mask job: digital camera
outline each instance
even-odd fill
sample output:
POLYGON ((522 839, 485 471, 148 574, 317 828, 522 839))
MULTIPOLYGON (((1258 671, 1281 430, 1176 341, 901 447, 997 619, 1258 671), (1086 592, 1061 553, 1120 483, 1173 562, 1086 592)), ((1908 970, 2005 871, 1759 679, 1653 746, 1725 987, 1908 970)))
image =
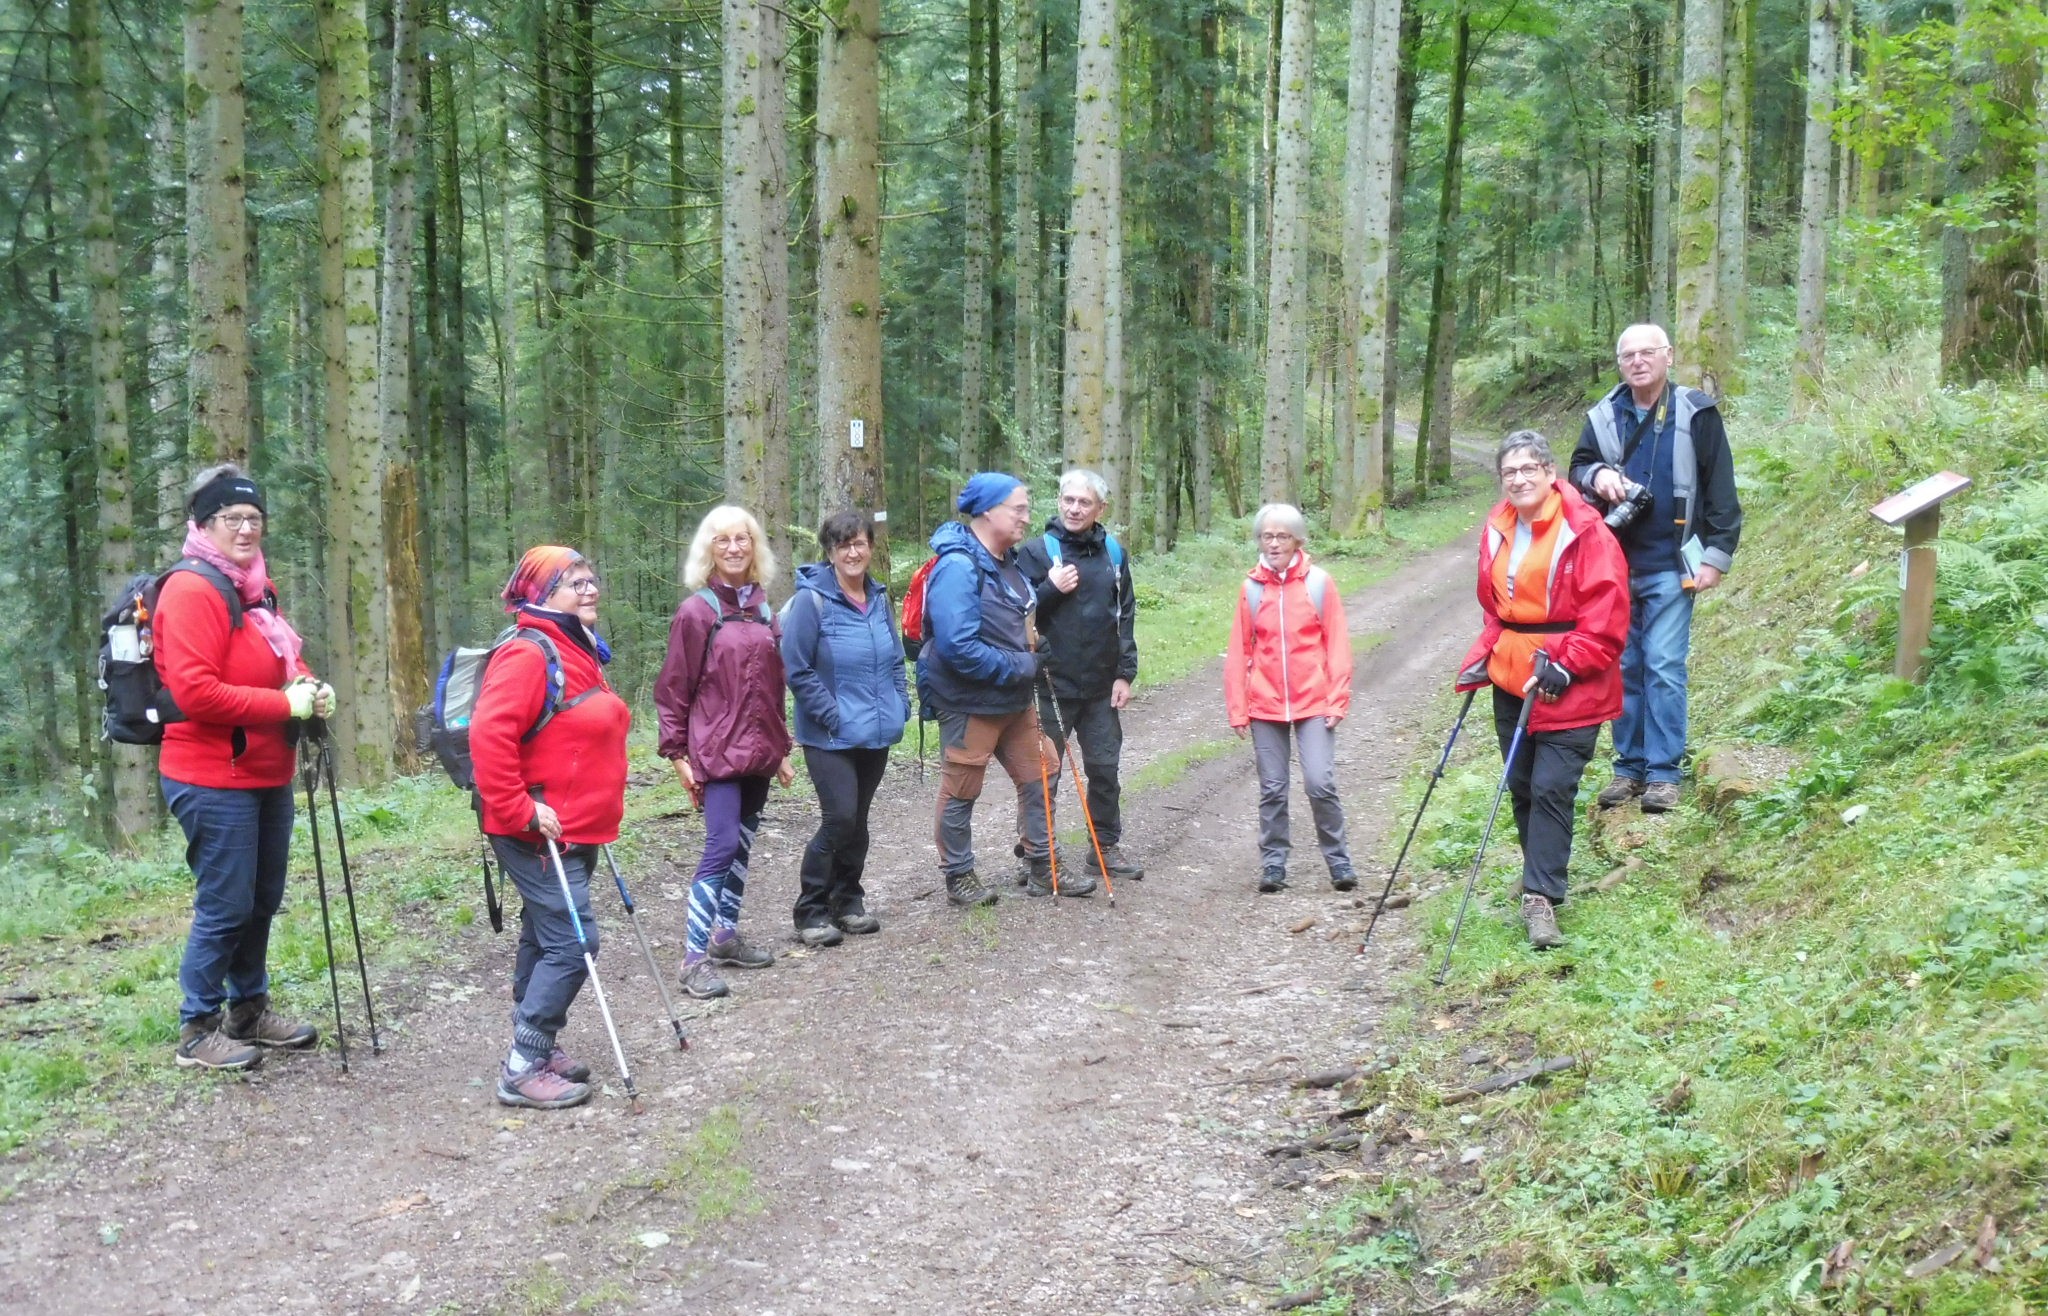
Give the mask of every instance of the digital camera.
POLYGON ((1608 508, 1603 519, 1610 530, 1619 534, 1635 521, 1653 503, 1653 494, 1649 487, 1624 478, 1624 496, 1608 508))

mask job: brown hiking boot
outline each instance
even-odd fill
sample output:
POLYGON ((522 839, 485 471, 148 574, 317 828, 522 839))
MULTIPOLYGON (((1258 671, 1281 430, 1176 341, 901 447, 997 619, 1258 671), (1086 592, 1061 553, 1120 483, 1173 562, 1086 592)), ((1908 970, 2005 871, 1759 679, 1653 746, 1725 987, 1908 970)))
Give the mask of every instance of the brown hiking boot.
POLYGON ((964 873, 945 875, 945 885, 948 901, 955 906, 966 907, 975 907, 991 905, 997 902, 997 893, 986 885, 973 870, 964 873))
POLYGON ((1675 782, 1652 782, 1644 789, 1641 800, 1641 810, 1648 815, 1666 812, 1677 807, 1680 796, 1679 784, 1675 782))
MULTIPOLYGON (((1053 868, 1049 859, 1031 859, 1026 861, 1028 866, 1025 894, 1034 897, 1054 895, 1053 868)), ((1056 893, 1063 897, 1083 898, 1092 895, 1099 885, 1098 878, 1070 868, 1060 872, 1056 893)))
POLYGON ((1522 896, 1522 914, 1527 928, 1529 943, 1535 949, 1544 950, 1562 947, 1564 941, 1557 924, 1553 907, 1549 899, 1537 894, 1529 893, 1522 896))
POLYGON ((263 1057, 262 1051, 256 1046, 229 1038, 220 1029, 222 1015, 217 1012, 184 1023, 181 1028, 180 1041, 175 1053, 176 1064, 181 1067, 228 1071, 242 1071, 259 1067, 263 1057))
POLYGON ((1596 797, 1597 806, 1603 810, 1615 808, 1645 794, 1645 783, 1640 779, 1616 774, 1609 783, 1596 797))
POLYGON ((263 994, 230 1004, 220 1032, 229 1039, 262 1047, 299 1050, 314 1046, 318 1037, 318 1029, 307 1023, 290 1021, 269 1008, 269 995, 263 994))

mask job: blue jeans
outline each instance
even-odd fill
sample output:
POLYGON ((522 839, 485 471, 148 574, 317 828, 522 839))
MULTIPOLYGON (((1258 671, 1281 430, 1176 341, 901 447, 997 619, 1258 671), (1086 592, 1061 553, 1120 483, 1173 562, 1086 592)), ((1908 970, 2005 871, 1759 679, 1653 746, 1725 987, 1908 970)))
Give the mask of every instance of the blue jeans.
POLYGON ((160 781, 167 805, 188 838, 186 858, 196 880, 193 920, 178 976, 182 992, 181 1021, 187 1023, 217 1013, 224 1005, 268 993, 267 948, 271 924, 284 896, 295 806, 290 785, 251 789, 208 788, 164 778, 160 781))
POLYGON ((1623 710, 1612 726, 1616 775, 1649 782, 1677 782, 1687 735, 1687 664, 1694 595, 1683 588, 1678 571, 1630 574, 1631 612, 1629 635, 1622 657, 1623 710))

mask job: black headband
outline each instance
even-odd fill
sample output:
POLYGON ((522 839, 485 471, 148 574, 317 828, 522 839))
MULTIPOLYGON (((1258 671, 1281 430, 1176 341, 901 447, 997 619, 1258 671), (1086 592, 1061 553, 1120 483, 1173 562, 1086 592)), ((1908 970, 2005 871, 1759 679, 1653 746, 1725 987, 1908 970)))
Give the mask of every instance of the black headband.
POLYGON ((253 504, 259 511, 268 514, 260 487, 247 475, 236 473, 223 473, 207 483, 193 494, 188 504, 188 513, 192 521, 203 525, 224 507, 242 503, 253 504))

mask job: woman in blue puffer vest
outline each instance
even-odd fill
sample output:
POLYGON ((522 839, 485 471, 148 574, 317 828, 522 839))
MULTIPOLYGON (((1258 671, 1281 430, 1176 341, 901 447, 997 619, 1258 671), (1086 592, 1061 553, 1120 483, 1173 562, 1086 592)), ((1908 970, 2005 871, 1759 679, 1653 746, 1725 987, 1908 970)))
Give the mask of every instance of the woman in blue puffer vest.
POLYGON ((820 802, 821 823, 804 854, 794 917, 800 939, 809 946, 837 945, 843 933, 864 934, 879 931, 879 921, 865 909, 862 875, 870 841, 869 808, 887 767, 889 748, 901 739, 910 711, 902 651, 887 590, 867 574, 873 546, 869 524, 859 511, 845 510, 828 515, 818 530, 818 542, 826 560, 799 568, 796 592, 785 610, 781 651, 795 706, 794 731, 820 802))

